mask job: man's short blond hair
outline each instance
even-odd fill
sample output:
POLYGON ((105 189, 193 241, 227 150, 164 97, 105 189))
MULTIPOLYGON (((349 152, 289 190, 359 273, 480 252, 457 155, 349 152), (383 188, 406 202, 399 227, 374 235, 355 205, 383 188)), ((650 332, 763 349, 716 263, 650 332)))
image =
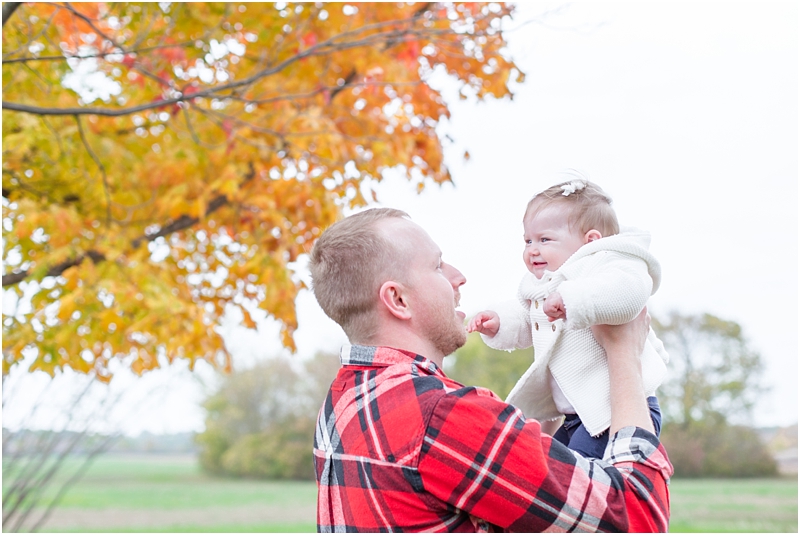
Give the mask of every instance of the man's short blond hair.
POLYGON ((572 172, 574 179, 560 183, 549 188, 534 196, 528 203, 523 221, 527 221, 549 205, 558 204, 568 206, 570 210, 569 222, 570 228, 584 234, 592 229, 598 230, 604 237, 619 234, 619 225, 616 214, 611 205, 613 200, 598 186, 587 179, 579 173, 572 172))
POLYGON ((379 222, 391 218, 409 218, 408 214, 400 210, 388 208, 374 208, 352 215, 337 222, 324 231, 313 247, 310 256, 309 268, 312 276, 312 288, 319 305, 327 315, 341 326, 351 342, 366 342, 376 333, 376 308, 381 285, 400 268, 398 260, 399 247, 389 241, 379 228, 379 222))

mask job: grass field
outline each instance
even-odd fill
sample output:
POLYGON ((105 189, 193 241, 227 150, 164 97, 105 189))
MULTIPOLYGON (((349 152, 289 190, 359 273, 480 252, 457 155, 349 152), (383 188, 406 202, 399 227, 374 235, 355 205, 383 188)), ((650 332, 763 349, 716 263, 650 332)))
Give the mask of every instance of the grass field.
POLYGON ((671 506, 670 532, 763 532, 770 533, 783 532, 798 533, 798 484, 797 479, 710 479, 688 480, 673 479, 670 486, 671 506))
MULTIPOLYGON (((314 532, 316 489, 314 482, 272 482, 210 478, 200 471, 193 458, 134 456, 107 456, 96 461, 84 478, 69 491, 43 530, 50 532, 314 532)), ((672 480, 670 488, 672 509, 671 532, 798 532, 798 487, 796 479, 760 479, 756 480, 672 480)))

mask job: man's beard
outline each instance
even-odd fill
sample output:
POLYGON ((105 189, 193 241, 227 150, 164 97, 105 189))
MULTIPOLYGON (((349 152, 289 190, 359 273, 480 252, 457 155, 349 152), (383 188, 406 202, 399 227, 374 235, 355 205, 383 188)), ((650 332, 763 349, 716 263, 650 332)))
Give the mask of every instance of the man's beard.
POLYGON ((440 320, 436 322, 436 326, 429 333, 429 338, 431 342, 441 354, 445 356, 450 355, 465 344, 467 336, 465 328, 455 316, 446 317, 444 313, 440 320))

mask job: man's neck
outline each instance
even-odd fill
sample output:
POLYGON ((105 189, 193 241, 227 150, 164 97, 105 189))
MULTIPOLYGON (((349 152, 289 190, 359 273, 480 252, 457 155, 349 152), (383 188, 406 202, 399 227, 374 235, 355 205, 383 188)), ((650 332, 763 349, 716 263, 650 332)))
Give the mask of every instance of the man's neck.
POLYGON ((385 332, 370 338, 368 341, 359 341, 351 340, 351 344, 362 345, 391 347, 393 348, 411 352, 424 357, 433 362, 442 369, 444 356, 434 347, 427 341, 407 332, 393 331, 395 332, 385 332))

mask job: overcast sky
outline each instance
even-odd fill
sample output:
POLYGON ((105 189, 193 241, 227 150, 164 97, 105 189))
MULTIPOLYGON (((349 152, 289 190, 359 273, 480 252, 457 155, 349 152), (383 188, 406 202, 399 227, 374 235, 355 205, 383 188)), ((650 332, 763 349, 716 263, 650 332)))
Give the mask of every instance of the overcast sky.
MULTIPOLYGON (((380 205, 406 210, 439 244, 446 260, 466 274, 461 308, 469 315, 513 296, 525 269, 521 259, 522 214, 531 196, 554 183, 554 173, 569 167, 581 169, 612 196, 621 224, 644 228, 652 232, 651 252, 662 262, 662 285, 649 304, 653 314, 708 312, 741 324, 752 348, 760 352, 767 366, 764 378, 772 390, 761 399, 754 418, 757 425, 787 425, 797 422, 798 296, 798 12, 797 2, 701 2, 573 3, 537 23, 522 25, 558 3, 523 4, 508 36, 511 55, 527 76, 512 101, 475 103, 450 98, 452 119, 442 130, 456 140, 446 157, 455 185, 431 186, 419 197, 398 176, 389 173, 379 188, 380 205), (463 162, 465 149, 472 157, 463 162)), ((127 426, 128 431, 173 432, 202 429, 204 414, 197 404, 203 395, 196 378, 176 368, 147 379, 148 384, 170 384, 170 393, 154 409, 127 426)), ((302 356, 321 350, 337 351, 345 336, 318 308, 312 296, 305 292, 298 300, 300 328, 295 336, 302 356)), ((263 321, 258 334, 227 326, 227 337, 237 365, 244 366, 280 351, 274 323, 263 321)))

